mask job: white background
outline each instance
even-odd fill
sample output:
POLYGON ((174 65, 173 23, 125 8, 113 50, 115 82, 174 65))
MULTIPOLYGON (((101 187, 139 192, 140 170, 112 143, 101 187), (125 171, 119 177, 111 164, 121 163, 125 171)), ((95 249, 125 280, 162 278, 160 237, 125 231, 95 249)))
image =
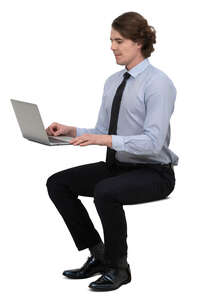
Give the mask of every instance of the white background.
MULTIPOLYGON (((0 0, 0 84, 1 126, 1 186, 0 219, 1 241, 0 251, 1 299, 66 299, 70 297, 77 299, 84 297, 119 299, 124 296, 129 296, 134 299, 166 300, 171 299, 199 299, 198 283, 200 274, 199 248, 199 141, 199 40, 199 12, 196 1, 136 1, 122 0, 99 1, 25 0, 0 0), (176 178, 176 187, 168 200, 136 206, 125 206, 128 226, 128 259, 132 273, 132 282, 111 293, 97 293, 89 291, 88 284, 99 277, 76 281, 63 278, 62 273, 64 269, 79 267, 84 263, 89 255, 89 250, 78 251, 63 221, 47 195, 46 180, 53 173, 68 168, 105 159, 106 148, 98 146, 77 147, 71 146, 50 147, 28 141, 22 138, 10 101, 13 98, 35 103, 39 106, 45 127, 54 121, 73 126, 93 128, 95 124, 101 102, 104 83, 107 77, 123 68, 117 65, 110 49, 110 30, 113 19, 126 11, 135 11, 143 15, 157 31, 157 40, 155 51, 149 59, 152 64, 165 72, 173 81, 177 89, 177 97, 175 111, 171 120, 171 140, 170 149, 179 156, 179 166, 175 168, 176 178)), ((81 198, 102 237, 102 227, 92 199, 87 197, 81 198)))

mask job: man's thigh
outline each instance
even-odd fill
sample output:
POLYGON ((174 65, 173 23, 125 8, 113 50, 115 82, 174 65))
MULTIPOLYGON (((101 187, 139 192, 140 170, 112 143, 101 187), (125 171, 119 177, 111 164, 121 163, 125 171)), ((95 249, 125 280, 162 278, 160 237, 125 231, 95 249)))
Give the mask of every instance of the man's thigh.
POLYGON ((100 181, 109 177, 113 176, 113 172, 107 168, 107 167, 105 163, 106 162, 100 161, 99 162, 87 164, 71 168, 58 172, 51 176, 56 183, 59 184, 67 186, 72 192, 78 195, 84 196, 93 197, 94 193, 94 188, 96 184, 100 181))
POLYGON ((162 199, 168 196, 172 191, 174 187, 173 184, 169 184, 169 179, 168 181, 167 176, 163 176, 163 172, 169 172, 169 174, 165 174, 173 177, 170 171, 166 170, 160 171, 147 167, 141 168, 137 168, 110 178, 105 179, 100 182, 96 185, 95 192, 95 196, 97 199, 99 194, 101 199, 101 197, 106 198, 105 201, 116 201, 122 204, 135 204, 158 200, 162 199))

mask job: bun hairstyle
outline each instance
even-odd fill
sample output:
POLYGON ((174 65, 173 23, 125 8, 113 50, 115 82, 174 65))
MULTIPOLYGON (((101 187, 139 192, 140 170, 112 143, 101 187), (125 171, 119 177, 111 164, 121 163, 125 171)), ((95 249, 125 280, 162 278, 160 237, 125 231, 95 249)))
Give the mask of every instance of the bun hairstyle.
POLYGON ((148 25, 148 23, 146 19, 141 15, 135 12, 128 12, 121 15, 115 19, 112 23, 112 27, 117 31, 125 38, 130 39, 135 42, 142 44, 141 51, 142 54, 144 58, 150 57, 152 52, 154 51, 154 47, 153 46, 156 42, 156 31, 153 26, 148 25))

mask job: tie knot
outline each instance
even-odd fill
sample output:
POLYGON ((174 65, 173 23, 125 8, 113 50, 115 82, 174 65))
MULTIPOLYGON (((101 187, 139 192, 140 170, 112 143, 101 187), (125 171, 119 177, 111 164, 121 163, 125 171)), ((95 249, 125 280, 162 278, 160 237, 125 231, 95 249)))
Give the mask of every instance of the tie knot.
POLYGON ((123 74, 125 80, 126 79, 127 80, 131 75, 127 72, 123 74))

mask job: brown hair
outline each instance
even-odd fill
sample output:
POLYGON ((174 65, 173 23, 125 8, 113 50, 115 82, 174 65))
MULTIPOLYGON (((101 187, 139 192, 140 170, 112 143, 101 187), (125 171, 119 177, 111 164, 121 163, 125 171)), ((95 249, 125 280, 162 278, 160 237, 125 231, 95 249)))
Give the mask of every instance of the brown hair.
POLYGON ((135 12, 128 12, 121 15, 115 19, 112 23, 112 27, 117 31, 125 38, 130 39, 135 42, 142 44, 141 51, 142 55, 146 58, 151 56, 151 54, 154 50, 153 44, 156 43, 156 31, 153 26, 149 26, 147 20, 141 15, 135 12))

